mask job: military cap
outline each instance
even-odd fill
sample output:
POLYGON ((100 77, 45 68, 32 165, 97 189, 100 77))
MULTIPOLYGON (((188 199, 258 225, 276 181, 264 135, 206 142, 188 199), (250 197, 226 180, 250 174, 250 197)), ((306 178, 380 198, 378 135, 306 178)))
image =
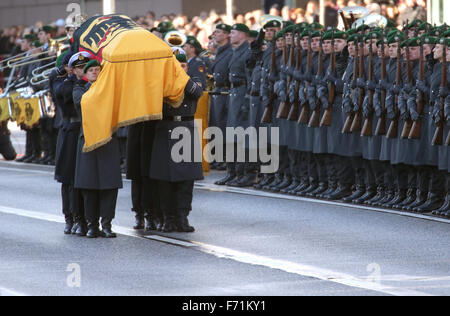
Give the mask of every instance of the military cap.
POLYGON ((250 32, 250 30, 245 24, 239 23, 234 25, 233 24, 232 30, 234 30, 246 33, 247 34, 251 33, 250 32))
POLYGON ((85 65, 89 62, 92 57, 88 52, 83 52, 85 51, 74 54, 70 59, 68 65, 71 68, 79 67, 80 66, 85 65))
POLYGON ((230 33, 232 28, 231 26, 223 23, 216 25, 216 30, 221 30, 225 32, 230 33))
POLYGON ((423 21, 422 21, 418 19, 415 20, 405 26, 405 29, 418 28, 423 24, 423 21))
POLYGON ((282 27, 282 23, 280 21, 276 20, 271 20, 267 22, 263 27, 264 29, 271 28, 280 28, 282 27))
POLYGON ((252 38, 257 38, 259 34, 259 32, 254 30, 251 30, 249 34, 249 37, 252 38))
POLYGON ((442 35, 442 37, 447 38, 449 38, 450 36, 450 30, 445 31, 442 35))
POLYGON ((276 34, 275 39, 275 40, 279 40, 278 39, 283 37, 284 35, 284 31, 282 31, 284 30, 280 31, 276 34))
POLYGON ((349 36, 347 40, 348 43, 359 41, 360 41, 360 35, 358 34, 353 34, 349 36))
POLYGON ((319 23, 317 22, 313 22, 315 23, 310 24, 310 28, 314 30, 325 30, 325 27, 319 23))
POLYGON ((446 45, 444 46, 450 47, 450 38, 442 38, 440 41, 441 46, 442 45, 446 45))
POLYGON ((431 24, 427 23, 428 22, 424 22, 419 26, 418 31, 426 31, 430 29, 431 29, 431 24))
POLYGON ((356 33, 357 31, 357 29, 353 28, 350 29, 346 31, 346 32, 348 36, 350 36, 356 33))
POLYGON ((386 27, 389 28, 396 28, 397 26, 396 22, 390 19, 388 19, 388 22, 386 27))
POLYGON ((401 45, 402 48, 409 46, 410 47, 416 47, 420 46, 422 42, 421 42, 420 38, 411 38, 402 42, 401 45))
POLYGON ((298 24, 297 23, 297 27, 299 27, 304 29, 305 28, 309 28, 309 23, 305 22, 303 22, 298 24))
POLYGON ((321 37, 322 37, 322 32, 320 31, 314 31, 311 36, 312 38, 321 37))
POLYGON ((51 26, 47 25, 44 26, 39 29, 39 32, 51 33, 53 30, 53 28, 51 26))
POLYGON ((174 55, 183 54, 181 55, 186 55, 186 53, 182 48, 178 47, 172 47, 172 51, 174 55))
POLYGON ((439 44, 440 40, 438 37, 428 36, 429 35, 425 35, 421 38, 424 44, 434 45, 439 44))
MULTIPOLYGON (((65 58, 69 53, 69 51, 67 51, 63 53, 56 59, 56 65, 55 65, 58 69, 62 64, 63 66, 63 60, 64 62, 65 58)), ((64 64, 64 65, 68 65, 66 64, 68 63, 64 64)))
POLYGON ((157 30, 158 32, 163 34, 169 32, 167 31, 173 30, 173 24, 169 21, 163 21, 158 24, 157 30))
POLYGON ((295 27, 294 25, 290 25, 284 29, 284 33, 286 34, 287 33, 293 33, 295 28, 295 27))
POLYGON ((285 29, 286 28, 294 25, 294 23, 290 21, 283 21, 283 25, 285 29))
POLYGON ((187 62, 187 58, 185 54, 178 54, 175 56, 177 60, 181 63, 185 63, 187 62))
POLYGON ((395 33, 391 33, 389 37, 388 36, 387 44, 392 44, 400 41, 401 42, 405 40, 406 38, 406 36, 401 32, 399 31, 395 33))
POLYGON ((348 37, 347 33, 337 30, 330 30, 323 34, 322 39, 323 40, 332 40, 333 38, 336 39, 347 39, 348 37))
POLYGON ((84 73, 87 73, 89 69, 89 68, 96 67, 101 67, 101 65, 99 61, 94 59, 94 60, 89 61, 84 68, 84 73))
POLYGON ((364 41, 367 41, 371 39, 376 39, 378 40, 382 38, 383 36, 384 35, 380 32, 373 31, 369 33, 369 34, 364 37, 364 41))
POLYGON ((191 36, 187 36, 187 39, 186 44, 192 45, 193 47, 198 49, 202 49, 201 45, 195 37, 191 36))
POLYGON ((38 47, 42 46, 39 40, 36 40, 32 42, 31 45, 32 46, 37 48, 38 47))
POLYGON ((29 40, 27 41, 32 42, 36 40, 37 40, 37 39, 36 35, 32 34, 26 34, 28 35, 24 35, 23 38, 25 40, 29 40))
POLYGON ((367 30, 371 28, 367 25, 365 24, 364 24, 360 26, 356 29, 357 31, 358 32, 362 32, 367 30))
POLYGON ((301 38, 308 36, 309 36, 312 31, 311 29, 307 28, 305 29, 304 29, 300 35, 301 38))

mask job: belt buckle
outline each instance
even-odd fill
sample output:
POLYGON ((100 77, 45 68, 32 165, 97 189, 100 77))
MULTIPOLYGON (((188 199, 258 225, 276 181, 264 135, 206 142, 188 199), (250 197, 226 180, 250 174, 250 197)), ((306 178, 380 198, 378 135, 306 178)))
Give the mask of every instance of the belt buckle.
POLYGON ((174 116, 174 122, 181 122, 182 120, 182 116, 174 116))

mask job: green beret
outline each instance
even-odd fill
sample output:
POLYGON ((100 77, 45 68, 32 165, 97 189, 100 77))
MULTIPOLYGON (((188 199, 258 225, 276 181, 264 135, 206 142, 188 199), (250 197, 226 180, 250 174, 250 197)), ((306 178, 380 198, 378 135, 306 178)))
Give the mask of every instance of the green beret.
POLYGON ((41 46, 42 46, 42 45, 39 40, 36 40, 32 42, 31 45, 37 48, 41 46))
POLYGON ((191 36, 187 36, 187 39, 186 44, 192 45, 194 48, 202 50, 200 49, 202 49, 201 45, 195 37, 191 36))
POLYGON ((219 24, 216 26, 216 30, 221 30, 225 32, 230 33, 232 28, 230 25, 225 24, 221 23, 223 24, 219 24))
POLYGON ((250 29, 244 24, 239 23, 234 25, 233 24, 232 30, 234 30, 246 33, 247 34, 251 33, 250 32, 250 29))
POLYGON ((445 31, 442 35, 442 37, 443 37, 447 38, 450 37, 450 30, 445 31))
POLYGON ((163 34, 168 32, 169 31, 174 29, 173 26, 173 24, 169 21, 163 21, 158 24, 157 30, 158 32, 163 34))
POLYGON ((421 41, 420 38, 411 38, 407 40, 406 40, 401 43, 401 47, 403 48, 408 46, 411 47, 417 47, 421 45, 421 41))
POLYGON ((311 29, 316 30, 325 30, 325 27, 319 23, 317 22, 315 22, 311 24, 310 27, 311 29))
POLYGON ((187 62, 187 58, 186 55, 182 54, 178 54, 174 56, 176 57, 176 59, 181 63, 185 63, 187 62))
POLYGON ((290 25, 284 29, 284 33, 286 34, 287 33, 293 33, 295 28, 295 27, 294 25, 290 25))
POLYGON ((311 36, 312 38, 321 37, 322 37, 322 32, 320 31, 314 31, 311 36))
POLYGON ((417 19, 413 21, 407 25, 406 25, 405 29, 415 28, 419 28, 423 23, 424 22, 418 19, 417 19))
POLYGON ((450 47, 450 38, 442 38, 440 41, 441 46, 442 45, 446 45, 444 46, 450 47))
POLYGON ((299 27, 304 29, 305 28, 309 28, 309 23, 305 22, 303 22, 298 24, 297 23, 297 27, 299 27))
POLYGON ((312 30, 307 28, 305 29, 304 29, 302 33, 300 35, 301 38, 305 37, 310 35, 311 31, 312 30))
POLYGON ((39 32, 51 33, 53 30, 53 28, 51 26, 47 25, 44 26, 39 29, 39 32))
POLYGON ((322 39, 323 40, 341 39, 347 39, 348 37, 347 33, 337 30, 330 30, 323 34, 322 39))
POLYGON ((70 51, 67 51, 63 53, 56 59, 56 65, 55 65, 58 69, 62 64, 64 59, 69 52, 70 51))
POLYGON ((24 39, 30 42, 30 43, 36 40, 37 40, 37 39, 36 35, 32 34, 28 34, 24 36, 23 35, 23 39, 24 39))
POLYGON ((252 30, 251 32, 250 30, 249 37, 252 38, 257 38, 259 34, 259 32, 254 30, 252 30))
POLYGON ((98 60, 94 60, 96 59, 89 61, 84 68, 84 73, 88 73, 86 72, 90 69, 88 68, 97 67, 101 67, 101 65, 98 60))
POLYGON ((427 23, 428 22, 424 22, 419 26, 418 31, 426 31, 430 29, 431 29, 431 24, 427 23))
POLYGON ((401 42, 405 40, 406 38, 406 37, 403 32, 398 31, 397 32, 391 33, 390 33, 388 37, 387 44, 392 44, 400 41, 401 42))
POLYGON ((282 23, 280 21, 276 20, 271 20, 267 22, 263 27, 264 29, 271 28, 280 28, 282 27, 282 23))
POLYGON ((358 34, 353 34, 349 36, 347 40, 348 43, 354 42, 358 41, 359 43, 360 39, 360 35, 358 34))
POLYGON ((388 19, 388 22, 386 27, 389 28, 396 28, 397 26, 396 22, 390 19, 388 19))
POLYGON ((353 29, 350 29, 347 31, 346 32, 348 36, 350 36, 358 32, 357 31, 355 28, 351 28, 353 29))
POLYGON ((367 25, 365 24, 364 24, 360 26, 356 29, 358 33, 359 32, 363 32, 371 28, 367 25))
POLYGON ((376 40, 382 39, 383 35, 381 32, 375 32, 373 31, 368 34, 368 35, 364 37, 364 41, 367 41, 371 39, 378 39, 376 40))
POLYGON ((275 39, 276 40, 280 39, 278 38, 283 38, 284 36, 284 31, 282 31, 284 30, 280 31, 276 34, 275 39))
POLYGON ((433 45, 439 44, 440 40, 438 37, 436 37, 424 35, 423 37, 422 35, 422 40, 424 44, 433 45))

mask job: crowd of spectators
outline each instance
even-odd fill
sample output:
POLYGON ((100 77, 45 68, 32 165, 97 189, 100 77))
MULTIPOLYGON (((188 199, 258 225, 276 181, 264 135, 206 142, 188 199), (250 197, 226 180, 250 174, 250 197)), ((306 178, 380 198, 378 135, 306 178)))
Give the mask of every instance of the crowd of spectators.
MULTIPOLYGON (((245 13, 236 13, 231 22, 225 14, 214 11, 208 12, 202 12, 197 16, 190 18, 183 14, 167 14, 160 17, 156 17, 154 12, 150 11, 144 16, 134 17, 134 20, 140 25, 150 30, 155 27, 162 21, 171 21, 175 28, 183 32, 187 35, 191 35, 196 37, 205 48, 208 42, 208 38, 214 30, 216 24, 221 23, 233 24, 236 23, 245 23, 250 29, 255 30, 259 29, 259 23, 261 16, 265 14, 262 10, 256 10, 245 13)), ((338 16, 337 11, 341 8, 348 6, 365 6, 373 13, 378 13, 396 22, 401 25, 407 20, 411 21, 415 19, 426 20, 427 16, 426 11, 426 0, 325 0, 325 26, 338 26, 338 16)), ((271 8, 269 14, 280 16, 285 20, 292 21, 296 23, 306 22, 310 23, 319 21, 319 17, 320 9, 318 0, 313 0, 308 2, 305 8, 298 8, 280 7, 276 5, 271 8)), ((20 49, 19 43, 22 36, 32 32, 36 32, 43 23, 38 21, 35 25, 27 27, 22 25, 5 28, 0 31, 0 55, 13 54, 20 49)), ((55 26, 55 37, 64 34, 64 23, 62 19, 52 24, 55 26)))

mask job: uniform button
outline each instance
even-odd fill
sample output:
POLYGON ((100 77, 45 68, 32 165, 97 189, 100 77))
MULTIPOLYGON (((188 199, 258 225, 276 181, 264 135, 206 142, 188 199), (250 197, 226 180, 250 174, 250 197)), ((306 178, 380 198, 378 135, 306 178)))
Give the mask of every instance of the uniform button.
POLYGON ((184 106, 185 107, 187 107, 186 103, 184 106))

